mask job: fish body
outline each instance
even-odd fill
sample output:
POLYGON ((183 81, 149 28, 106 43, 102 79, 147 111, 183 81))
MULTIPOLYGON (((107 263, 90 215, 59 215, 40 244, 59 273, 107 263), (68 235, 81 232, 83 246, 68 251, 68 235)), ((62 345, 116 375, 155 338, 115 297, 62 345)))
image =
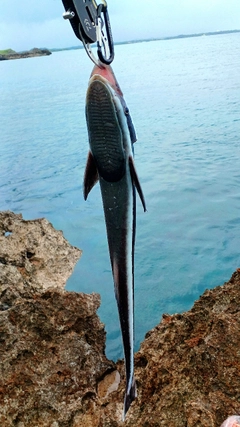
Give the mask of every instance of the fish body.
POLYGON ((136 395, 136 388, 134 376, 134 322, 133 318, 134 308, 133 302, 134 298, 134 254, 136 219, 136 188, 140 196, 145 211, 146 209, 144 198, 134 165, 133 154, 133 144, 136 140, 136 136, 129 111, 124 100, 123 95, 110 66, 100 68, 96 66, 93 70, 89 83, 86 100, 86 115, 90 147, 84 179, 84 195, 85 201, 94 184, 99 180, 103 202, 110 258, 114 283, 115 294, 117 302, 123 342, 126 374, 126 390, 124 404, 123 419, 136 395))

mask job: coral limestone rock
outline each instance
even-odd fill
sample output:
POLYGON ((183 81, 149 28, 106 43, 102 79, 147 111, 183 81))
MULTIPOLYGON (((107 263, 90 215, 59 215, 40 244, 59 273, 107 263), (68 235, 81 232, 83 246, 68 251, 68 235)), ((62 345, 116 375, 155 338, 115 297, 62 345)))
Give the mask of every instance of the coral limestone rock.
POLYGON ((88 402, 96 393, 98 379, 103 377, 105 372, 112 368, 112 363, 107 360, 104 354, 105 342, 105 330, 96 313, 101 301, 98 294, 87 295, 64 291, 63 287, 81 253, 77 248, 73 248, 63 237, 61 232, 55 230, 49 222, 44 219, 32 221, 24 221, 21 216, 8 212, 2 212, 0 216, 0 344, 0 425, 6 427, 15 426, 52 426, 55 421, 57 426, 68 425, 76 412, 82 412, 88 402))
POLYGON ((240 300, 240 272, 236 270, 229 282, 212 290, 207 290, 188 312, 171 316, 165 315, 159 325, 148 333, 135 359, 139 393, 138 402, 136 402, 134 425, 190 427, 219 427, 228 414, 240 412, 240 318, 239 314, 240 300))
POLYGON ((23 279, 40 288, 46 288, 55 287, 64 289, 66 281, 72 272, 77 261, 81 255, 81 251, 77 248, 71 246, 63 236, 62 232, 55 230, 51 224, 45 219, 40 219, 28 221, 23 220, 21 215, 8 212, 0 212, 0 263, 4 265, 14 266, 22 275, 23 279))

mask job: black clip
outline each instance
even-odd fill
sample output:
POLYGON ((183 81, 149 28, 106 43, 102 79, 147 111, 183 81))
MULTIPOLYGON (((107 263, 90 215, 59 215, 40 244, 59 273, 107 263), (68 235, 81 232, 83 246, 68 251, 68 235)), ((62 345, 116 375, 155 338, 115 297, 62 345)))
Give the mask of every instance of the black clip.
POLYGON ((74 32, 77 38, 81 40, 85 48, 88 55, 95 64, 101 67, 101 63, 106 64, 110 64, 114 58, 114 49, 112 36, 109 18, 107 10, 107 4, 105 0, 97 6, 96 0, 62 0, 66 12, 63 15, 64 19, 69 19, 74 32), (97 51, 99 60, 94 56, 90 44, 97 42, 97 51), (103 13, 104 21, 100 15, 103 13))
POLYGON ((114 58, 114 47, 111 29, 109 17, 107 9, 107 5, 99 4, 97 8, 96 30, 97 38, 97 51, 99 59, 102 63, 110 65, 114 58), (104 21, 105 26, 107 35, 105 36, 102 29, 103 25, 103 22, 101 17, 101 13, 103 13, 104 21), (104 48, 104 53, 102 52, 104 48))

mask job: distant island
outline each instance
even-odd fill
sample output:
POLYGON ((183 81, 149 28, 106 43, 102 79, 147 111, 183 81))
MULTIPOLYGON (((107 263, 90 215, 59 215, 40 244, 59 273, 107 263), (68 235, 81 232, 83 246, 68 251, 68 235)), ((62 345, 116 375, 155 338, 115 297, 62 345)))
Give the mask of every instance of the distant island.
POLYGON ((17 59, 34 57, 41 56, 51 55, 52 52, 49 50, 45 48, 34 48, 28 51, 18 52, 17 52, 11 49, 1 50, 0 51, 0 61, 4 60, 17 59))

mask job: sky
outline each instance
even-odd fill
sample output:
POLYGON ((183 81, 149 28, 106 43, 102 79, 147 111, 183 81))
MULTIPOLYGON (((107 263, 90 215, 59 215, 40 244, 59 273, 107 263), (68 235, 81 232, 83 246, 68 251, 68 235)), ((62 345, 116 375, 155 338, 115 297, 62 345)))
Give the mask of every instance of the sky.
MULTIPOLYGON (((182 34, 199 33, 212 31, 240 29, 240 0, 111 0, 107 0, 110 19, 114 41, 123 41, 139 39, 158 38, 182 34)), ((39 47, 55 48, 76 46, 81 43, 74 34, 70 23, 62 18, 64 8, 61 0, 23 0, 0 0, 0 49, 12 48, 17 51, 39 47)))

